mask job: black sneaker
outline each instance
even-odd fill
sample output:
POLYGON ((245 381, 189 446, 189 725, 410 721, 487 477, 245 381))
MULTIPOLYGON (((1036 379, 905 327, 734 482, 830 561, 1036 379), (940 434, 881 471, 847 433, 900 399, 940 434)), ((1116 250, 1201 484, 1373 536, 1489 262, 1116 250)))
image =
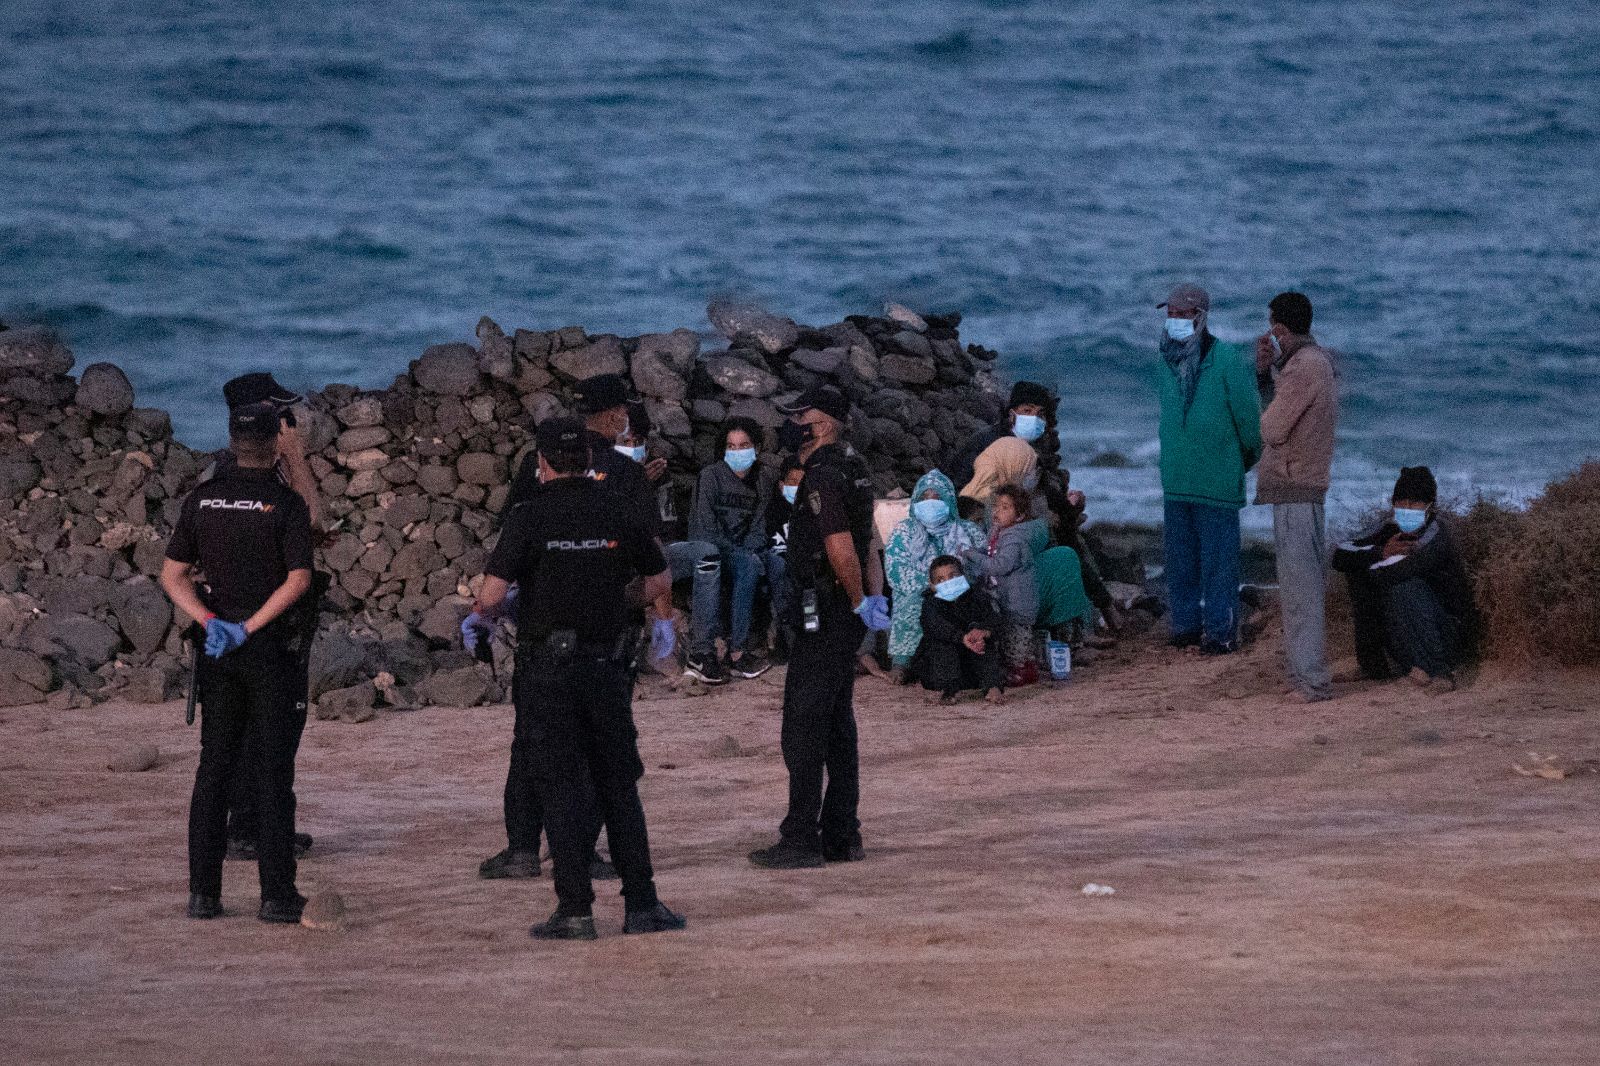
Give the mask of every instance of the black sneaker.
POLYGON ((727 672, 714 654, 708 657, 692 655, 688 656, 683 676, 697 679, 708 685, 719 685, 727 683, 729 679, 727 672))
POLYGON ((685 929, 687 924, 685 918, 677 914, 658 901, 652 908, 636 911, 630 910, 625 913, 624 934, 642 934, 685 929))
POLYGON ((752 679, 759 677, 770 669, 772 664, 763 653, 755 652, 746 652, 737 660, 728 660, 727 669, 741 678, 752 679))
POLYGON ((601 857, 597 852, 591 856, 589 872, 592 881, 614 881, 619 880, 620 876, 612 863, 601 857))
POLYGON ((821 850, 812 850, 781 841, 770 847, 756 850, 749 854, 749 860, 752 865, 765 869, 784 870, 822 867, 826 864, 821 850))
POLYGON ((838 845, 825 845, 823 849, 823 859, 829 863, 857 862, 865 859, 866 853, 862 844, 857 843, 838 845))
POLYGON ((196 893, 190 893, 186 912, 188 918, 198 920, 207 920, 219 917, 224 913, 220 896, 209 896, 196 893))
POLYGON ((483 879, 526 879, 540 877, 540 861, 536 852, 516 850, 508 848, 481 863, 478 872, 479 877, 483 879))
POLYGON ((1222 642, 1207 639, 1200 643, 1200 654, 1208 656, 1217 656, 1231 654, 1237 651, 1239 646, 1237 641, 1222 642))
POLYGON ((557 910, 545 921, 531 927, 528 934, 533 938, 543 940, 586 940, 591 941, 597 939, 593 916, 564 916, 557 910))
POLYGON ((1202 645, 1202 634, 1198 631, 1190 631, 1192 632, 1174 633, 1169 637, 1168 646, 1175 649, 1182 649, 1202 645))
POLYGON ((307 898, 297 894, 287 899, 263 899, 258 910, 258 919, 264 922, 279 924, 299 924, 307 898))

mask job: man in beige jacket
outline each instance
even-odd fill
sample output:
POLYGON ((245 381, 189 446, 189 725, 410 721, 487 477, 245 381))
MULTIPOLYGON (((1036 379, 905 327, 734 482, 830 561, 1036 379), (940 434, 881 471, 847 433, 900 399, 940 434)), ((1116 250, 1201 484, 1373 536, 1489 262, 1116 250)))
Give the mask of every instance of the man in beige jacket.
POLYGON ((1327 562, 1324 503, 1329 484, 1338 408, 1337 390, 1331 357, 1311 336, 1312 306, 1305 294, 1284 291, 1269 303, 1269 330, 1256 343, 1259 391, 1268 401, 1260 419, 1264 450, 1258 469, 1256 504, 1272 504, 1275 548, 1288 670, 1297 698, 1308 703, 1331 698, 1331 686, 1326 658, 1324 609, 1327 562))

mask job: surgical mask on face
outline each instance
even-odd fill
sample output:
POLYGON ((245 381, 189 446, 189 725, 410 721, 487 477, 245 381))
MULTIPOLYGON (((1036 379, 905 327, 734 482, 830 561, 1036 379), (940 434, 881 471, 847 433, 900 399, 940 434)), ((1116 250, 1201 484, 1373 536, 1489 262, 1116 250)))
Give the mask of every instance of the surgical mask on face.
POLYGON ((745 472, 753 466, 756 460, 757 452, 753 447, 744 449, 727 449, 724 456, 725 462, 734 472, 739 473, 745 472))
POLYGON ((1046 426, 1045 420, 1039 416, 1027 414, 1016 414, 1014 417, 1013 432, 1015 436, 1030 443, 1038 439, 1044 433, 1046 426))
POLYGON ((778 428, 777 436, 778 444, 784 451, 798 451, 811 441, 814 435, 814 427, 810 424, 800 424, 792 422, 786 422, 778 428))
POLYGON ((797 500, 798 492, 798 485, 790 485, 786 484, 781 486, 782 497, 792 506, 797 500))
POLYGON ((1423 527, 1427 519, 1427 511, 1414 509, 1396 507, 1394 511, 1394 519, 1401 532, 1408 534, 1414 534, 1423 527))
POLYGON ((948 602, 954 601, 967 592, 970 587, 968 580, 964 575, 958 575, 938 583, 934 585, 935 597, 948 602))
POLYGON ((615 451, 631 459, 636 462, 643 464, 646 458, 646 449, 644 445, 631 446, 619 444, 614 446, 615 451))
POLYGON ((1176 341, 1185 341, 1191 338, 1195 332, 1195 325, 1192 319, 1175 317, 1168 317, 1165 322, 1165 331, 1167 336, 1176 341))
POLYGON ((1273 353, 1274 362, 1282 361, 1283 353, 1280 342, 1275 333, 1269 332, 1267 335, 1269 345, 1273 353))
POLYGON ((913 503, 912 510, 914 517, 922 524, 927 527, 934 527, 942 524, 949 518, 949 505, 942 499, 924 499, 913 503))

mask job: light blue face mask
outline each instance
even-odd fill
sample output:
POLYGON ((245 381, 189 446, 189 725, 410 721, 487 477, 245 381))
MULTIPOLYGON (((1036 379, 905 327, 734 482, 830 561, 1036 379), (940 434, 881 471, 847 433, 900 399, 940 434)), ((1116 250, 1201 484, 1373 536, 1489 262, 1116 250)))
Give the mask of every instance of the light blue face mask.
POLYGON ((636 462, 643 464, 646 459, 646 449, 644 445, 630 446, 618 444, 613 446, 615 451, 631 459, 636 462))
POLYGON ((792 505, 797 501, 798 491, 798 485, 790 485, 786 484, 781 486, 781 491, 784 498, 788 503, 792 505))
POLYGON ((1190 339, 1195 334, 1195 325, 1193 320, 1186 318, 1168 317, 1165 322, 1165 331, 1168 337, 1179 342, 1190 339))
POLYGON ((915 502, 912 506, 912 513, 919 522, 926 527, 933 527, 943 524, 949 517, 949 505, 942 499, 925 499, 915 502))
POLYGON ((1018 438, 1031 443, 1043 435, 1046 427, 1045 420, 1040 416, 1024 414, 1016 414, 1014 418, 1013 433, 1018 438))
POLYGON ((1394 511, 1394 519, 1401 532, 1408 534, 1413 534, 1422 528, 1427 519, 1427 510, 1421 510, 1396 507, 1394 511))
POLYGON ((952 602, 959 598, 969 590, 970 586, 967 578, 963 575, 959 575, 935 584, 934 591, 937 598, 948 602, 952 602))
POLYGON ((741 473, 751 468, 756 461, 757 453, 753 447, 744 449, 726 449, 724 458, 727 464, 734 472, 741 473))

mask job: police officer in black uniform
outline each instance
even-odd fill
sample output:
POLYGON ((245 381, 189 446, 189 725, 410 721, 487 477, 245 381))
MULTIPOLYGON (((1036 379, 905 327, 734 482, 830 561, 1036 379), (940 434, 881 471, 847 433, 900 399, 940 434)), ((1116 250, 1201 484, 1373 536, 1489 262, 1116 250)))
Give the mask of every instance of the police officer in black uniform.
MULTIPOLYGON (((589 477, 609 490, 659 546, 660 521, 656 491, 643 465, 617 450, 617 443, 629 433, 630 390, 621 375, 607 374, 584 379, 574 387, 575 405, 584 416, 583 434, 591 465, 585 470, 589 477)), ((478 876, 488 879, 539 877, 539 839, 545 823, 533 777, 531 743, 522 715, 517 716, 503 801, 508 847, 480 863, 478 876)), ((517 507, 534 501, 540 484, 540 461, 537 447, 519 466, 501 519, 502 527, 517 507)), ((671 650, 673 635, 670 589, 654 600, 654 644, 671 650)), ((462 622, 463 638, 469 649, 482 637, 483 620, 475 613, 462 622)), ((591 875, 596 879, 615 879, 616 870, 594 853, 591 858, 591 875)), ((520 662, 513 679, 513 703, 521 676, 520 662)))
POLYGON ((282 923, 298 923, 305 900, 295 888, 293 762, 305 719, 285 615, 312 585, 312 529, 306 502, 272 473, 280 414, 270 403, 243 406, 230 413, 230 438, 236 462, 187 496, 166 552, 160 583, 178 609, 205 628, 205 652, 197 680, 202 708, 201 751, 189 815, 190 918, 219 917, 229 788, 237 773, 250 774, 260 814, 257 843, 261 891, 260 920, 282 923), (254 757, 247 766, 242 757, 247 734, 254 734, 254 757), (196 566, 208 582, 202 590, 194 584, 196 566))
MULTIPOLYGON (((307 504, 314 537, 321 528, 321 505, 315 477, 310 469, 292 408, 305 398, 278 383, 270 372, 251 372, 228 380, 222 390, 229 411, 256 404, 266 404, 277 410, 280 424, 275 442, 274 474, 281 483, 295 490, 307 504)), ((236 774, 229 802, 227 858, 255 862, 258 815, 253 784, 248 773, 236 774)), ((294 634, 296 675, 300 683, 299 703, 306 704, 309 699, 309 654, 316 627, 321 600, 329 584, 328 575, 313 571, 313 587, 296 605, 289 620, 294 634)), ((237 465, 233 451, 225 449, 217 453, 202 480, 207 481, 237 465)), ((294 835, 296 857, 305 856, 314 842, 310 834, 296 831, 294 835)), ((247 736, 243 757, 245 767, 253 763, 254 736, 247 736)))
POLYGON ((790 522, 787 548, 795 641, 791 651, 784 691, 781 746, 790 779, 788 812, 780 826, 780 842, 750 854, 752 865, 773 869, 795 869, 864 858, 857 811, 859 796, 857 734, 853 705, 856 653, 867 628, 879 630, 890 627, 886 600, 864 592, 878 583, 868 578, 880 564, 873 549, 873 490, 866 466, 841 440, 850 405, 842 393, 828 385, 805 391, 788 410, 791 419, 780 429, 780 446, 796 451, 804 470, 790 522))
POLYGON ((644 577, 643 599, 658 599, 671 583, 662 552, 630 501, 586 475, 595 462, 586 431, 575 419, 558 418, 545 421, 537 430, 539 485, 508 513, 474 610, 489 619, 502 610, 510 584, 518 584, 516 713, 528 726, 528 751, 550 842, 558 907, 549 919, 529 930, 538 939, 594 939, 593 892, 589 869, 599 807, 625 900, 625 933, 645 933, 684 928, 686 922, 657 899, 642 807, 636 785, 643 773, 632 716, 632 658, 637 635, 626 594, 632 580, 644 577))

